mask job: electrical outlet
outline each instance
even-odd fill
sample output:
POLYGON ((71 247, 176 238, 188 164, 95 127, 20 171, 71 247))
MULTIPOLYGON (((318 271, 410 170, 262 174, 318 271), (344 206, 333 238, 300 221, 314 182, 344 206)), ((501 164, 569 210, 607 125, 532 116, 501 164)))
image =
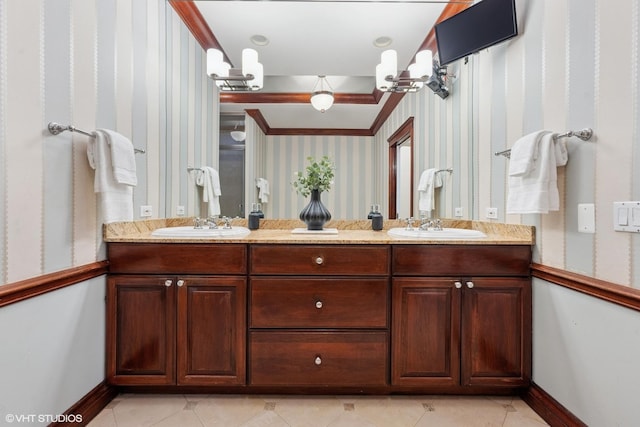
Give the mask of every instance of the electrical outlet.
POLYGON ((151 217, 152 215, 152 206, 150 205, 141 205, 140 208, 140 217, 151 217))
POLYGON ((185 207, 181 205, 178 205, 176 211, 177 216, 184 216, 185 214, 185 207))
POLYGON ((493 207, 490 207, 486 208, 486 218, 491 219, 497 219, 498 217, 498 208, 493 207))
POLYGON ((463 217, 463 208, 461 207, 456 207, 454 210, 454 217, 463 217))

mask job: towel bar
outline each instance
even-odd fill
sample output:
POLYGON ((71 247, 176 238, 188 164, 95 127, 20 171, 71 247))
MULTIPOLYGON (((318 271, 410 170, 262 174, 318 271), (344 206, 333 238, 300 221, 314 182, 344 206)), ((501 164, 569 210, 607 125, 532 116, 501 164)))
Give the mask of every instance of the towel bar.
MULTIPOLYGON (((593 130, 590 128, 586 128, 576 131, 568 131, 562 134, 556 135, 555 139, 567 137, 577 137, 583 141, 587 141, 591 139, 593 135, 593 130)), ((494 156, 499 156, 501 155, 510 158, 511 149, 500 151, 494 153, 494 156)))
MULTIPOLYGON (((55 122, 50 122, 48 125, 48 129, 51 134, 57 135, 65 131, 76 132, 87 136, 95 139, 95 134, 77 128, 71 125, 64 126, 55 122)), ((134 148, 134 152, 143 154, 146 152, 144 149, 134 148)))
POLYGON ((445 169, 441 169, 436 171, 435 173, 439 173, 444 172, 452 173, 453 171, 453 169, 452 168, 449 168, 445 169))

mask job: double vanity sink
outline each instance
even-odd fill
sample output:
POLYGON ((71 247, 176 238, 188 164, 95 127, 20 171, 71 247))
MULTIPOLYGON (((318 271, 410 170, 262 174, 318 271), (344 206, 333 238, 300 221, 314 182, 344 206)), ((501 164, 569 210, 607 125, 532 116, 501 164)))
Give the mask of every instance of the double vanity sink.
MULTIPOLYGON (((415 240, 422 241, 455 240, 470 240, 485 239, 489 236, 480 230, 454 227, 447 227, 423 229, 418 227, 413 228, 401 227, 392 227, 385 232, 370 232, 379 237, 386 235, 393 239, 415 240)), ((250 235, 252 231, 241 225, 234 225, 227 227, 220 226, 216 228, 187 226, 179 225, 181 226, 160 227, 151 231, 151 236, 159 238, 172 239, 240 239, 250 235)), ((319 234, 309 233, 306 237, 317 237, 319 234)), ((279 230, 286 234, 287 230, 279 230)), ((260 232, 256 232, 253 234, 260 234, 260 232)), ((341 230, 343 235, 345 230, 341 230)), ((339 238, 334 235, 333 238, 339 238)))
POLYGON ((404 221, 385 221, 383 231, 373 231, 368 220, 332 220, 325 227, 338 229, 336 234, 299 234, 291 231, 304 225, 298 220, 262 219, 259 230, 248 230, 246 220, 233 219, 212 229, 206 223, 195 229, 191 218, 171 218, 105 225, 104 233, 109 261, 107 288, 107 383, 133 389, 153 386, 158 392, 309 393, 340 393, 377 394, 400 393, 502 394, 517 393, 529 384, 531 365, 531 305, 530 266, 534 227, 447 219, 427 230, 405 226, 404 221))

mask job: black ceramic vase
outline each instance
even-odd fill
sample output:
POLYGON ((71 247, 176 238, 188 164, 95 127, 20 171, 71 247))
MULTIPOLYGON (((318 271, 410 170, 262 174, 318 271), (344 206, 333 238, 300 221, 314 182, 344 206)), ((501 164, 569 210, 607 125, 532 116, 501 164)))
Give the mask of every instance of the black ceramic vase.
POLYGON ((307 230, 323 230, 323 225, 331 219, 331 215, 327 208, 322 204, 319 190, 311 190, 311 199, 308 204, 300 213, 299 217, 307 226, 307 230))

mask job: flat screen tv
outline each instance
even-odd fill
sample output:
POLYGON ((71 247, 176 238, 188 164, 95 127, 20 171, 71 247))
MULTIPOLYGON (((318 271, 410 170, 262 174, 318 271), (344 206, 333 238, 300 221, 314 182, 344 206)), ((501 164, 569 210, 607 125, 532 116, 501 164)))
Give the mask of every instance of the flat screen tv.
POLYGON ((483 0, 478 3, 439 23, 435 27, 435 31, 440 65, 444 65, 514 37, 518 34, 516 17, 515 0, 483 0))

